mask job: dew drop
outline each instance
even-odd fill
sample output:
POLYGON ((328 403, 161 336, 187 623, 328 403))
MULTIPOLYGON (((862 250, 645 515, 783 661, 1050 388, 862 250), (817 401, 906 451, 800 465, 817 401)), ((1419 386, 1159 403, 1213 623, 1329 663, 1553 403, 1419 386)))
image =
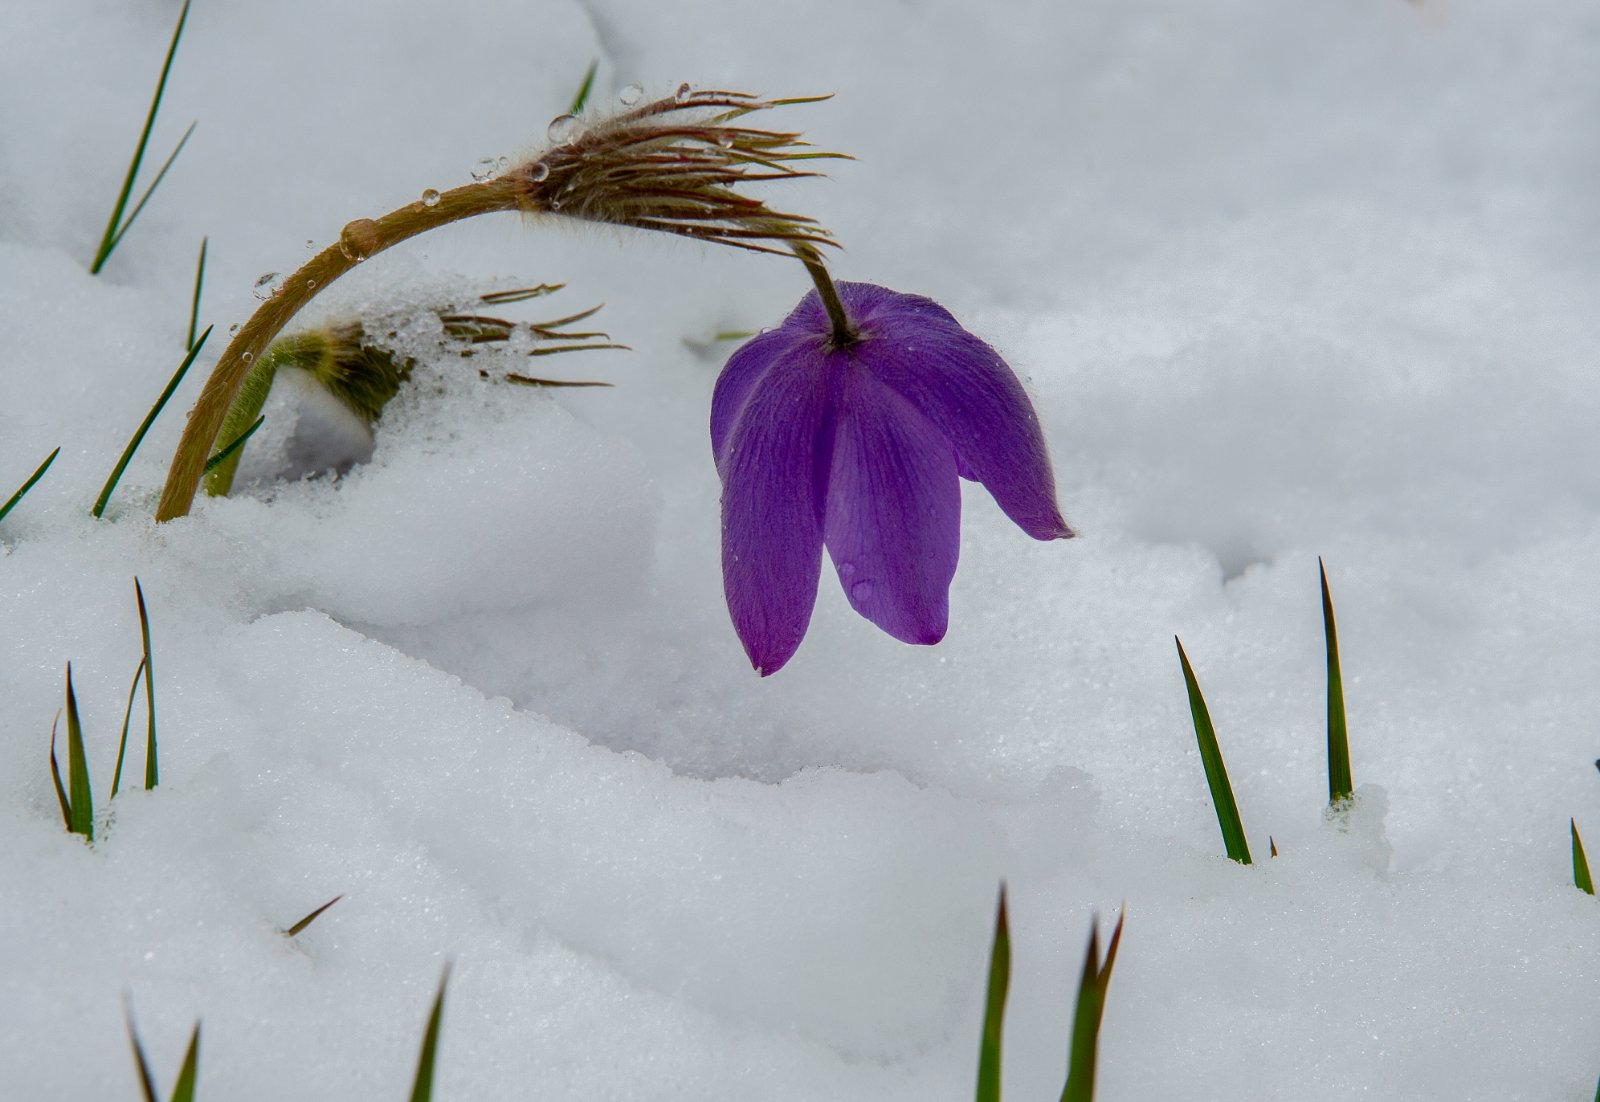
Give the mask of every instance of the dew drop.
POLYGON ((558 197, 550 200, 550 208, 553 210, 559 210, 563 205, 562 200, 558 197))
POLYGON ((686 82, 679 85, 675 93, 675 100, 680 103, 684 102, 690 98, 693 93, 693 89, 689 83, 686 82))
POLYGON ((241 356, 242 361, 248 364, 252 362, 254 358, 253 353, 246 351, 241 356))
POLYGON ((424 206, 429 207, 436 206, 440 200, 440 193, 434 189, 430 188, 423 191, 421 194, 420 200, 424 206))
POLYGON ((548 178, 550 171, 549 167, 544 161, 539 161, 532 164, 527 171, 527 175, 530 180, 534 182, 540 182, 548 178))
POLYGON ((497 159, 493 157, 485 157, 477 161, 472 168, 470 173, 473 180, 481 183, 487 180, 495 173, 497 166, 497 159))
POLYGON ((260 276, 253 285, 252 292, 255 298, 264 301, 269 299, 275 295, 279 289, 278 285, 281 278, 280 272, 268 272, 260 276))
POLYGON ((229 327, 228 332, 230 337, 234 335, 240 330, 240 323, 234 323, 229 327))
POLYGON ((631 106, 639 102, 643 95, 643 88, 635 82, 624 87, 619 94, 619 101, 625 106, 631 106))
POLYGON ((874 587, 872 582, 867 580, 856 581, 851 587, 850 592, 852 599, 859 602, 864 601, 871 597, 874 587))
POLYGON ((314 245, 314 241, 311 239, 307 239, 305 243, 306 250, 313 250, 315 246, 314 245))
POLYGON ((726 129, 717 130, 716 141, 718 146, 724 149, 730 148, 733 146, 735 139, 733 132, 726 129))
POLYGON ((552 119, 547 128, 547 138, 554 143, 561 143, 566 141, 574 134, 578 127, 579 119, 575 114, 563 114, 552 119))
POLYGON ((308 279, 306 282, 306 286, 308 290, 314 290, 317 284, 315 279, 308 279))
MULTIPOLYGON (((341 231, 339 242, 340 251, 347 259, 359 263, 366 259, 376 251, 381 242, 381 233, 376 223, 372 219, 360 218, 347 223, 341 231)), ((424 193, 423 202, 427 204, 427 193, 424 193)))

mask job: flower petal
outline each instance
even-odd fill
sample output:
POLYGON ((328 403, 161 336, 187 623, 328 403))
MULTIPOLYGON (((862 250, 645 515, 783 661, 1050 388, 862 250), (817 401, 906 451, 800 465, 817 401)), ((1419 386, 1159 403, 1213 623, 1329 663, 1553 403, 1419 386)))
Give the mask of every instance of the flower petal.
POLYGON ((760 387, 747 387, 736 413, 725 413, 717 459, 722 482, 722 557, 725 595, 734 627, 753 665, 765 677, 783 666, 795 653, 809 624, 819 580, 822 543, 819 448, 833 433, 828 400, 830 364, 824 355, 795 353, 769 364, 759 375, 760 387))
POLYGON ((924 416, 857 362, 850 365, 844 375, 827 490, 823 533, 839 579, 854 609, 901 642, 935 644, 945 635, 948 616, 948 589, 956 568, 959 546, 960 493, 954 454, 943 434, 924 416))
POLYGON ((719 466, 729 433, 753 391, 765 376, 778 362, 788 360, 802 343, 815 346, 816 340, 802 331, 789 327, 787 321, 783 327, 759 334, 740 346, 729 358, 716 381, 711 405, 710 426, 713 455, 719 466))
POLYGON ((918 410, 950 440, 962 476, 983 483, 1009 518, 1036 540, 1066 538, 1072 536, 1057 507, 1053 475, 1038 418, 1018 378, 991 347, 964 329, 943 307, 924 297, 893 292, 870 284, 839 283, 840 298, 864 338, 852 350, 871 372, 918 410))

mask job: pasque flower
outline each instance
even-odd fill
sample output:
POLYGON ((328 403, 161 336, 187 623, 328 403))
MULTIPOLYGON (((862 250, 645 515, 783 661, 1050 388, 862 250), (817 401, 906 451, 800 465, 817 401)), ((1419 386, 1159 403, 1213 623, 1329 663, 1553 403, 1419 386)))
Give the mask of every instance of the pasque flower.
POLYGON ((715 386, 710 425, 713 450, 722 485, 722 560, 726 598, 737 634, 758 672, 771 675, 792 657, 805 634, 816 597, 824 545, 852 607, 884 631, 907 643, 936 644, 947 630, 949 586, 958 560, 960 498, 958 476, 983 483, 1007 516, 1036 540, 1071 537, 1057 506, 1051 469, 1036 414, 1016 376, 993 349, 960 326, 947 310, 926 298, 863 283, 831 283, 814 257, 806 262, 818 284, 781 325, 750 340, 730 357, 715 386))

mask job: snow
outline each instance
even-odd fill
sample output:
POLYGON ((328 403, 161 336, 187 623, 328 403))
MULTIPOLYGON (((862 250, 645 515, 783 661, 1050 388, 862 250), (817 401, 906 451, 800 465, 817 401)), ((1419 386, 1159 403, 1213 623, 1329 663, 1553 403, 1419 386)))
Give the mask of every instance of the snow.
POLYGON ((1015 966, 1004 1056, 1008 1098, 1059 1095, 1077 971, 1092 914, 1129 910, 1101 1037, 1101 1099, 1590 1098, 1600 1065, 1596 904, 1572 887, 1566 818, 1596 836, 1600 470, 1594 107, 1600 15, 1582 0, 1360 0, 1265 7, 1240 0, 1021 0, 989 11, 951 0, 766 6, 722 0, 374 4, 197 2, 147 158, 146 179, 193 117, 196 135, 101 276, 86 273, 178 10, 177 0, 89 1, 0 11, 1 497, 60 444, 57 462, 0 529, 0 1067, 15 1098, 131 1097, 123 992, 164 1084, 201 1018, 200 1098, 403 1097, 441 968, 453 960, 440 1053, 439 1098, 930 1099, 972 1090, 996 883, 1008 883, 1015 966), (276 396, 234 494, 160 527, 149 518, 186 409, 262 272, 290 270, 346 223, 465 181, 479 157, 532 152, 595 56, 599 103, 634 81, 658 95, 682 82, 835 99, 772 117, 858 159, 769 194, 782 208, 818 216, 846 245, 834 272, 936 297, 1010 360, 1034 395, 1077 541, 1034 544, 970 486, 946 642, 906 648, 856 617, 826 577, 808 640, 776 677, 751 673, 721 605, 716 482, 704 425, 725 331, 776 324, 809 285, 798 265, 668 240, 502 217, 449 228, 371 260, 317 302, 315 317, 388 316, 422 349, 432 304, 546 280, 569 286, 517 316, 555 316, 605 301, 599 322, 632 350, 539 360, 550 374, 614 381, 615 390, 542 392, 491 384, 435 353, 386 413, 369 459, 338 477, 297 477, 290 437, 354 432, 297 390, 276 396), (152 618, 163 783, 104 803, 139 638, 132 577, 140 577, 152 618), (1358 800, 1348 822, 1326 822, 1319 554, 1337 602, 1358 800), (70 659, 102 822, 92 849, 62 831, 45 754, 70 659), (1223 858, 1171 639, 1180 634, 1208 696, 1257 865, 1223 858), (107 471, 181 356, 197 247, 210 236, 203 319, 219 331, 130 467, 103 521, 87 515, 107 471), (277 931, 337 894, 345 898, 292 941, 277 931))

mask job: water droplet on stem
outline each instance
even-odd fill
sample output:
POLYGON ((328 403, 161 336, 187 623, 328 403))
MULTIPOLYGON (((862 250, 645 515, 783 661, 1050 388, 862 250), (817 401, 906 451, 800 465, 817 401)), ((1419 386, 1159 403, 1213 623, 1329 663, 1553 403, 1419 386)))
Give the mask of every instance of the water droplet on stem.
POLYGON ((437 205, 440 200, 440 193, 434 189, 430 188, 424 190, 421 194, 420 200, 423 205, 427 207, 432 207, 437 205))
POLYGON ((544 161, 537 161, 532 164, 527 171, 527 175, 530 180, 534 182, 540 182, 548 178, 550 171, 549 167, 544 161))
POLYGON ((619 101, 625 106, 631 106, 639 102, 643 95, 643 88, 635 82, 624 87, 619 94, 619 101))
MULTIPOLYGON (((362 262, 381 246, 381 231, 375 221, 365 218, 350 221, 344 226, 340 233, 339 246, 341 252, 347 259, 358 263, 362 262)), ((427 195, 425 191, 422 201, 428 206, 427 195)), ((436 203, 438 193, 434 193, 436 203)))
POLYGON ((579 123, 578 116, 571 114, 564 114, 552 119, 547 128, 547 138, 554 143, 561 143, 567 141, 577 130, 579 123))
POLYGON ((280 273, 274 272, 268 272, 258 277, 252 288, 252 292, 255 298, 262 301, 268 300, 276 294, 279 289, 280 273))

